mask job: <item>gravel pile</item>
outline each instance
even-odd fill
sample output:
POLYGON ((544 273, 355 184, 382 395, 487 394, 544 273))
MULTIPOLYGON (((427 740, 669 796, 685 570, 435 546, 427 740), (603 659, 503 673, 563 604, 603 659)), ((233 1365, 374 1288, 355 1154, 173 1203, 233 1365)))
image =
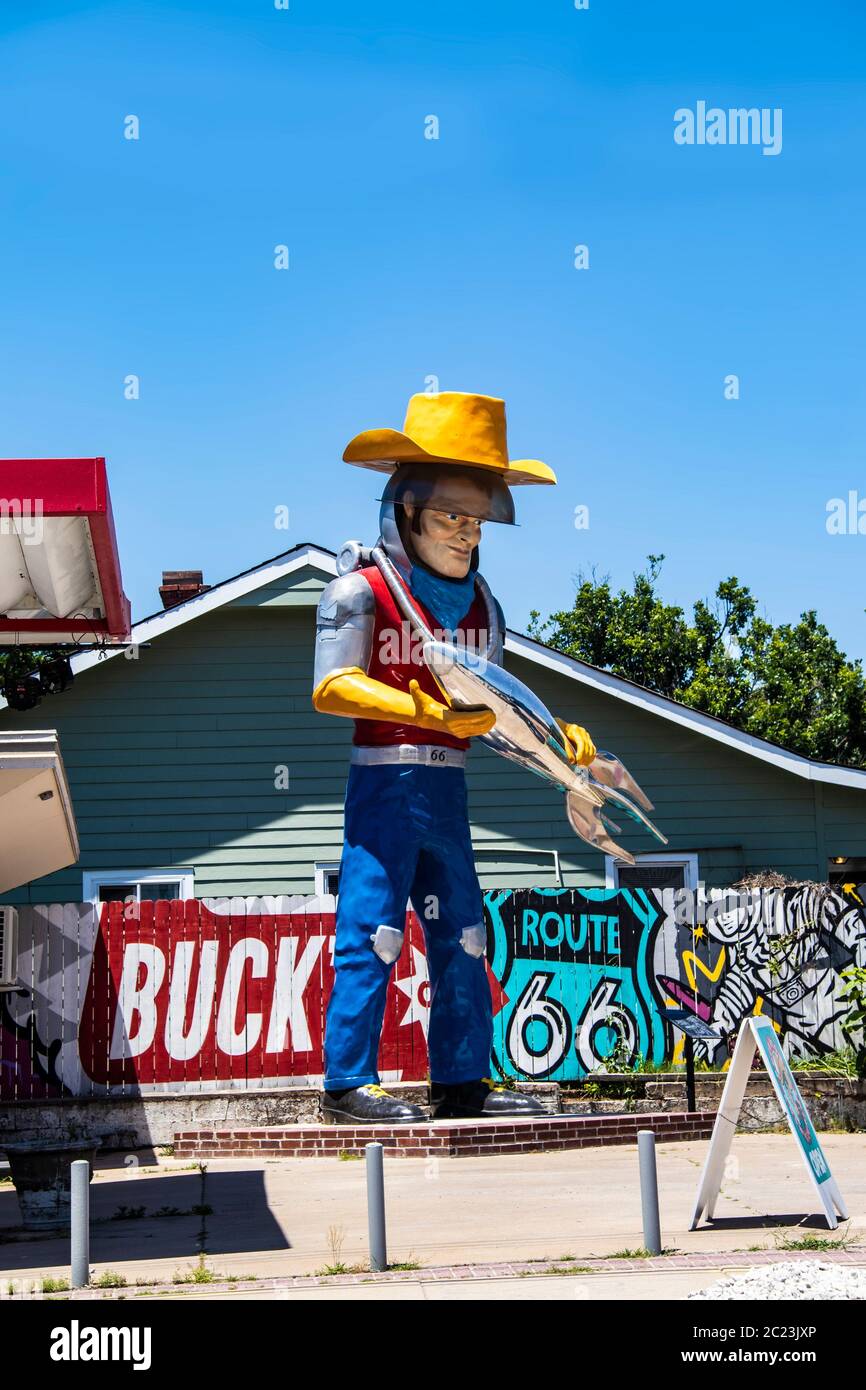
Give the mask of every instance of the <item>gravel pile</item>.
POLYGON ((725 1278, 703 1290, 689 1294, 689 1300, 866 1300, 866 1269, 817 1261, 804 1260, 796 1262, 791 1261, 756 1267, 744 1274, 725 1278))

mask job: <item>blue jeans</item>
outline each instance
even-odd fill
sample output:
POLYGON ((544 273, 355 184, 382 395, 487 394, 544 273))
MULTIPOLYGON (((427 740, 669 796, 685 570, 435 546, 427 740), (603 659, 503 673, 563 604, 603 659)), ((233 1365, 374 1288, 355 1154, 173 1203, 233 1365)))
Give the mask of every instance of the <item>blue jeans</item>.
POLYGON ((345 806, 345 839, 340 869, 334 962, 335 977, 327 1012, 325 1043, 325 1088, 333 1091, 378 1082, 377 1059, 388 981, 401 941, 393 934, 403 930, 409 896, 425 932, 431 999, 428 1045, 431 1080, 448 1085, 489 1076, 492 1039, 492 1006, 485 961, 482 898, 472 855, 464 774, 461 768, 387 764, 350 767, 345 806))

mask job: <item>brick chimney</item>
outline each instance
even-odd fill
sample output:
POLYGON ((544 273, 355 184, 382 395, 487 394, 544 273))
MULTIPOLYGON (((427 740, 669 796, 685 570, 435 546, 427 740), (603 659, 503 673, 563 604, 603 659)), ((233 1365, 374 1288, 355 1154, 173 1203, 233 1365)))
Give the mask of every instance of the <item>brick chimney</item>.
POLYGON ((164 608, 168 609, 188 599, 208 590, 210 586, 203 583, 203 571, 184 570, 182 571, 163 571, 159 592, 164 608))

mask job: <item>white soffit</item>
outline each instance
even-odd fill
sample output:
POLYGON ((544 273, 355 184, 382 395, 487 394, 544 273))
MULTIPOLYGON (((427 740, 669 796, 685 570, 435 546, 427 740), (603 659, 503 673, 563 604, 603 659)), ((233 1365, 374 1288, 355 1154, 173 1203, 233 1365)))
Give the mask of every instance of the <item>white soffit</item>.
POLYGON ((76 862, 79 855, 79 846, 70 793, 55 731, 0 732, 0 893, 4 893, 76 862))

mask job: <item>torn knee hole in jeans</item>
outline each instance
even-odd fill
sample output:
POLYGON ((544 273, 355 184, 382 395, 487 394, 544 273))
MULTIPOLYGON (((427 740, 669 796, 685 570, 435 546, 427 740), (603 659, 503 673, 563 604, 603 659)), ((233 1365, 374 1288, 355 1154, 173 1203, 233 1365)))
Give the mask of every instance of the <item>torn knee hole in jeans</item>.
POLYGON ((466 953, 475 958, 481 957, 486 951, 486 928, 482 922, 463 929, 460 940, 460 944, 466 953))
POLYGON ((390 965, 397 961, 402 951, 404 933, 400 930, 384 925, 379 925, 370 939, 373 944, 374 953, 385 963, 390 965))

